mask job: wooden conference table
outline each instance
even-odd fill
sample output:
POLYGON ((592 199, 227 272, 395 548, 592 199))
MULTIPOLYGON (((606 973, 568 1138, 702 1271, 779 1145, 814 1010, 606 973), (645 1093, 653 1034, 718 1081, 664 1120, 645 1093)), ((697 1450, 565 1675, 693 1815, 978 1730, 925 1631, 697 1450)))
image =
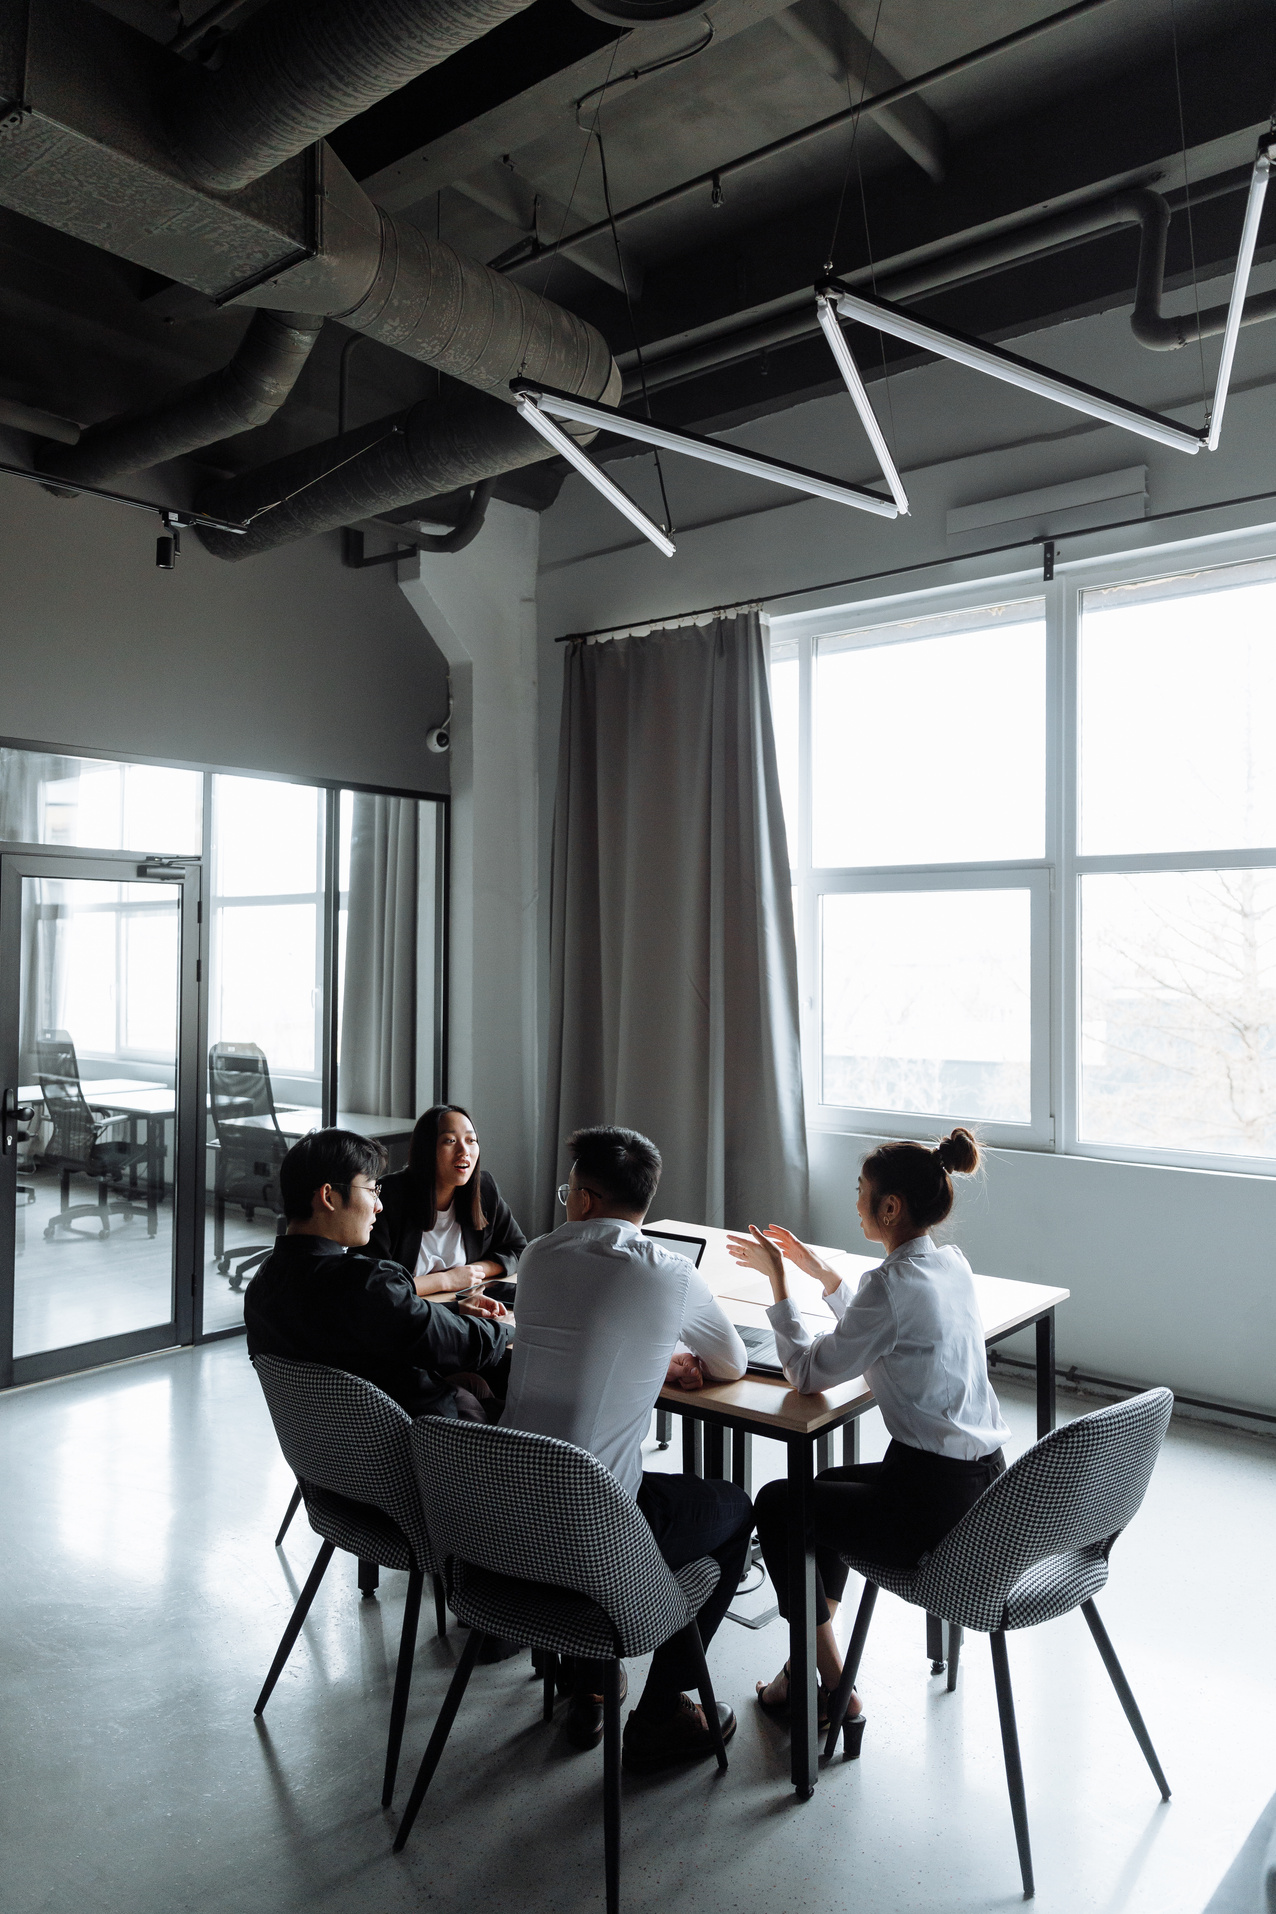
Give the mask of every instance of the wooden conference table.
MULTIPOLYGON (((738 1382, 710 1385, 693 1393, 665 1387, 658 1398, 658 1411, 682 1415, 684 1472, 731 1478, 747 1487, 747 1435, 765 1436, 786 1443, 790 1494, 790 1585, 803 1588, 802 1602, 790 1620, 791 1779, 800 1798, 811 1798, 818 1776, 815 1647, 815 1558, 805 1539, 807 1497, 815 1472, 831 1464, 833 1432, 843 1429, 843 1464, 858 1460, 858 1418, 875 1405, 872 1392, 861 1377, 813 1396, 792 1391, 783 1379, 750 1373, 738 1382)), ((1066 1289, 977 1275, 975 1281, 988 1346, 1034 1324, 1036 1331, 1037 1436, 1056 1426, 1054 1311, 1071 1293, 1066 1289)), ((668 1219, 646 1222, 649 1230, 706 1239, 699 1269, 736 1322, 764 1326, 771 1297, 768 1279, 729 1258, 726 1230, 668 1219)), ((789 1290, 814 1334, 826 1332, 835 1322, 819 1284, 789 1265, 789 1290)), ((818 1252, 854 1281, 882 1260, 820 1247, 818 1252)))

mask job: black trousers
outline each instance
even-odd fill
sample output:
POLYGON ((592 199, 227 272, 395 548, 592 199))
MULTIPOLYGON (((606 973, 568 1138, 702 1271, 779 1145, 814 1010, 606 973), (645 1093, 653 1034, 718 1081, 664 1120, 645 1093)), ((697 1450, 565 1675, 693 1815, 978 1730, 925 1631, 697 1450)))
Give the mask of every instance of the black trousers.
MULTIPOLYGON (((829 1621, 827 1598, 840 1602, 849 1572, 840 1557, 848 1553, 895 1568, 912 1568, 953 1527, 1006 1466, 1001 1450, 974 1462, 925 1452, 892 1440, 882 1462, 827 1470, 816 1477, 808 1498, 808 1537, 814 1544, 816 1559, 816 1622, 829 1621)), ((768 1483, 756 1497, 756 1526, 765 1561, 782 1615, 790 1615, 787 1550, 789 1489, 786 1480, 768 1483)))
MULTIPOLYGON (((673 1571, 705 1556, 712 1556, 720 1566, 719 1581, 698 1613, 697 1622, 706 1649, 734 1597, 744 1571, 754 1524, 753 1505, 743 1489, 727 1481, 674 1474, 644 1472, 636 1500, 664 1560, 673 1571)), ((639 1708, 645 1715, 672 1713, 682 1690, 695 1686, 699 1674, 684 1642, 677 1636, 655 1651, 639 1708)), ((576 1679, 589 1692, 600 1692, 601 1675, 596 1664, 577 1662, 576 1679)))

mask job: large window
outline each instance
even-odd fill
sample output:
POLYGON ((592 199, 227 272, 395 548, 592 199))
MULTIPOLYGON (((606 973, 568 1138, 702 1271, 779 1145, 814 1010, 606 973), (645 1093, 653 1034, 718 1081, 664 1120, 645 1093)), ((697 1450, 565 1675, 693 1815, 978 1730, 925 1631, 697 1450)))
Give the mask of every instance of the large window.
POLYGON ((1016 598, 965 593, 910 617, 822 612, 772 622, 772 703, 793 875, 809 1121, 821 1127, 928 1136, 958 1120, 976 1121, 986 1141, 1158 1161, 1276 1171, 1276 751, 1276 562, 1263 560, 1148 579, 1127 566, 1090 567, 1016 598))
POLYGON ((945 1113, 959 1111, 1004 1141, 1048 1141, 1049 885, 1046 861, 1046 628, 1040 597, 893 621, 772 639, 772 676, 802 961, 808 1104, 820 1122, 910 1133, 926 1133, 945 1113))

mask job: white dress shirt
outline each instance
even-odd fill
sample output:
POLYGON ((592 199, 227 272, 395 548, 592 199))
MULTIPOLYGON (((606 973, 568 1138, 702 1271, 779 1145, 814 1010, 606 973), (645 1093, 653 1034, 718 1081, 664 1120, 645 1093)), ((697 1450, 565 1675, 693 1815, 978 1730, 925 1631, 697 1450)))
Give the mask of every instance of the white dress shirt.
POLYGON ((737 1331, 699 1273, 687 1259, 651 1241, 633 1223, 608 1219, 565 1224, 530 1244, 520 1257, 514 1350, 503 1426, 554 1436, 592 1452, 635 1497, 642 1477, 641 1445, 673 1352, 681 1340, 719 1381, 743 1376, 748 1357, 737 1331))
POLYGON ((791 1299, 768 1309, 785 1375, 794 1388, 810 1394, 862 1375, 872 1389, 891 1438, 916 1449, 972 1461, 994 1453, 1010 1435, 988 1376, 984 1333, 970 1266, 959 1249, 937 1246, 927 1234, 902 1244, 862 1278, 853 1295, 844 1281, 827 1299, 838 1320, 832 1332, 813 1338, 791 1299))
POLYGON ((458 1267, 466 1261, 461 1225, 455 1214, 455 1201, 446 1208, 437 1210, 433 1228, 422 1233, 421 1244, 413 1274, 414 1278, 425 1276, 438 1270, 458 1267))

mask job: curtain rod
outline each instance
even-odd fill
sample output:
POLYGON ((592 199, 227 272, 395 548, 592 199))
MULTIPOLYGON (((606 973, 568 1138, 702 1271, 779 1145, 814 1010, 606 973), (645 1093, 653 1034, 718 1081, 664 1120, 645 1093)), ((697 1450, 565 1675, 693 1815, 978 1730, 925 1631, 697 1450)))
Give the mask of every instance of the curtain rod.
MULTIPOLYGON (((1276 489, 1147 515, 1141 518, 1112 521, 1065 535, 1042 534, 965 553, 948 554, 936 559, 821 583, 762 594, 748 603, 766 607, 788 598, 921 572, 935 567, 1051 544, 1057 548, 1067 537, 1073 539, 1136 525, 1153 523, 1276 498, 1276 489)), ((715 614, 715 607, 705 607, 689 612, 656 616, 643 622, 650 629, 675 628, 715 614)), ((574 643, 634 630, 630 624, 559 636, 554 643, 574 643)))

